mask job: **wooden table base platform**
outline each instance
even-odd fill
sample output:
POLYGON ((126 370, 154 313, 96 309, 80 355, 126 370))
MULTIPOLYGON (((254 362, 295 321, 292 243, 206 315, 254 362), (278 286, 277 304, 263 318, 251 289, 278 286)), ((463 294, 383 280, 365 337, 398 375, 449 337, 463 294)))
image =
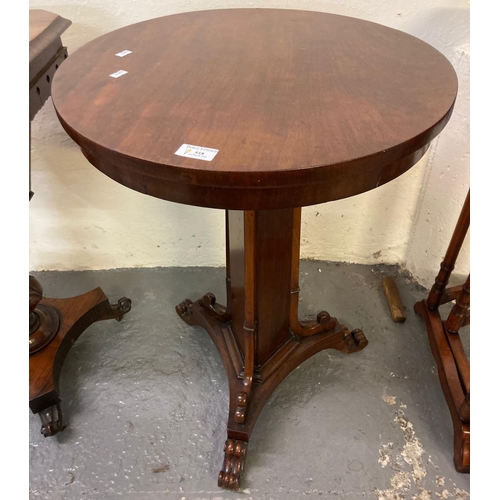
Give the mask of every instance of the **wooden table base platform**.
POLYGON ((463 473, 470 473, 470 364, 461 341, 459 329, 470 324, 470 275, 462 286, 447 287, 449 280, 470 225, 470 192, 469 190, 446 253, 428 297, 414 305, 414 309, 425 321, 430 347, 436 363, 442 389, 452 418, 454 431, 454 462, 456 470, 463 473), (446 320, 442 319, 439 307, 452 301, 456 301, 446 320))
POLYGON ((131 308, 131 301, 127 298, 120 299, 117 304, 111 305, 100 287, 81 295, 64 299, 42 298, 42 289, 38 282, 30 275, 30 315, 29 406, 33 413, 39 414, 42 423, 41 432, 45 437, 54 435, 65 428, 60 405, 61 399, 59 395, 59 379, 64 361, 71 347, 81 334, 94 322, 113 318, 119 321, 131 308))
POLYGON ((332 329, 307 337, 299 337, 291 333, 287 341, 260 367, 255 367, 252 377, 251 389, 245 378, 246 365, 244 356, 240 350, 230 321, 226 323, 216 318, 206 305, 211 293, 194 303, 187 299, 177 307, 177 312, 187 324, 202 326, 209 334, 217 348, 224 364, 229 384, 229 415, 227 427, 227 439, 224 449, 224 463, 218 479, 218 486, 230 489, 239 489, 248 442, 253 428, 262 409, 278 385, 301 363, 323 349, 335 349, 345 353, 357 352, 365 347, 368 343, 361 330, 350 331, 342 325, 337 325, 332 329))
POLYGON ((414 307, 416 313, 420 315, 425 321, 430 347, 437 366, 441 386, 452 418, 454 433, 454 455, 453 459, 456 470, 462 473, 470 473, 470 403, 468 397, 464 396, 462 386, 460 360, 467 360, 460 339, 450 339, 438 310, 430 310, 425 299, 416 303, 414 307), (462 351, 456 358, 453 353, 457 352, 457 348, 462 351))
POLYGON ((227 280, 228 308, 218 304, 214 295, 209 293, 195 303, 188 299, 175 308, 178 314, 188 325, 199 325, 209 333, 221 356, 229 381, 229 414, 223 466, 218 479, 218 486, 237 490, 240 486, 248 442, 260 412, 278 385, 301 363, 321 350, 330 348, 346 353, 358 352, 368 344, 362 330, 350 331, 325 311, 320 312, 315 321, 299 321, 298 317, 300 217, 301 209, 248 212, 227 211, 227 280))

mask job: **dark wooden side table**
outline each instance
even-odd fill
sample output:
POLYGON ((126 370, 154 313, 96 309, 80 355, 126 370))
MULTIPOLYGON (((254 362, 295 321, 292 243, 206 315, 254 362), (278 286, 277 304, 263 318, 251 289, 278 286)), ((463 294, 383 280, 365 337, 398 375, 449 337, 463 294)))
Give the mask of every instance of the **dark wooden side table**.
MULTIPOLYGON (((42 286, 36 278, 29 276, 29 406, 33 413, 39 414, 42 423, 41 431, 44 436, 53 436, 65 428, 60 403, 59 380, 64 360, 71 347, 84 330, 96 321, 115 318, 119 320, 131 309, 131 300, 125 297, 121 298, 116 305, 111 305, 101 289, 97 288, 80 296, 62 299, 44 298, 42 286)), ((52 79, 59 66, 67 57, 67 49, 62 44, 61 35, 72 22, 46 10, 29 10, 29 80, 30 146, 30 201, 33 195, 31 188, 31 122, 51 94, 52 79)))
POLYGON ((298 320, 300 224, 301 207, 353 196, 389 182, 415 164, 449 120, 457 92, 457 79, 454 69, 443 55, 419 39, 374 23, 331 14, 286 10, 237 9, 193 12, 154 19, 117 30, 86 44, 65 61, 54 79, 53 100, 61 124, 94 166, 121 184, 148 195, 180 203, 226 210, 227 272, 227 306, 222 306, 210 292, 195 302, 184 300, 176 310, 188 324, 202 326, 210 335, 220 353, 229 380, 230 398, 224 464, 219 476, 220 487, 239 489, 249 437, 263 406, 279 383, 299 364, 322 349, 333 348, 348 354, 361 350, 368 344, 361 330, 349 330, 326 312, 320 312, 314 322, 298 320))

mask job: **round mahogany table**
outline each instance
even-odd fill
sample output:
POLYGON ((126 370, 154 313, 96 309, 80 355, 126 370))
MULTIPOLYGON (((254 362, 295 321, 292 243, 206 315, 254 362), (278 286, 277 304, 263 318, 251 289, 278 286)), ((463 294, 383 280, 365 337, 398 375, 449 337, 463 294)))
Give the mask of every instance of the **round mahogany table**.
POLYGON ((94 166, 121 184, 145 194, 180 203, 226 210, 227 274, 227 306, 221 306, 210 292, 194 303, 186 299, 176 310, 188 324, 202 326, 211 336, 221 355, 229 379, 230 401, 224 464, 218 480, 221 487, 238 489, 250 434, 264 405, 278 384, 299 364, 322 349, 332 348, 351 354, 368 345, 361 330, 350 331, 326 312, 320 312, 314 322, 298 320, 300 223, 301 207, 360 194, 390 181, 416 164, 449 120, 457 92, 457 77, 451 64, 441 53, 422 41, 405 33, 363 20, 317 12, 262 9, 206 10, 174 15, 138 23, 101 36, 73 53, 59 68, 52 85, 53 102, 62 125, 94 166))

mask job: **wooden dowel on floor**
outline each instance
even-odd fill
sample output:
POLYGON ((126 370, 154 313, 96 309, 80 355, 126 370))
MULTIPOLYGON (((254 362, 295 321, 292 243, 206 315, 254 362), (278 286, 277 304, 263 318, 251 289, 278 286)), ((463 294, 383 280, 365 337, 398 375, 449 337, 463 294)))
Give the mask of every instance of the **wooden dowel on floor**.
POLYGON ((405 322, 406 318, 404 313, 404 309, 396 283, 392 277, 383 277, 382 280, 384 291, 389 307, 391 317, 394 322, 400 323, 405 322))

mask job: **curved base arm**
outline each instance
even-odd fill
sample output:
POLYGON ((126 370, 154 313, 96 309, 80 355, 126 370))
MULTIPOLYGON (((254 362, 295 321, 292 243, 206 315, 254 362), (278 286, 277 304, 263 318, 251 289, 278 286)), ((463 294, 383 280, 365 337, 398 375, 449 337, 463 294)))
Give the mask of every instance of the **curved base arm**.
POLYGON ((57 331, 51 340, 35 352, 30 354, 29 363, 30 376, 29 381, 29 406, 33 413, 39 413, 42 423, 41 433, 45 436, 53 436, 65 428, 60 405, 61 399, 59 395, 59 379, 63 364, 69 350, 81 334, 93 323, 100 320, 115 319, 120 320, 131 308, 131 301, 127 298, 120 299, 117 304, 111 305, 106 296, 99 287, 82 295, 65 299, 42 298, 36 308, 55 311, 60 320, 57 331))

